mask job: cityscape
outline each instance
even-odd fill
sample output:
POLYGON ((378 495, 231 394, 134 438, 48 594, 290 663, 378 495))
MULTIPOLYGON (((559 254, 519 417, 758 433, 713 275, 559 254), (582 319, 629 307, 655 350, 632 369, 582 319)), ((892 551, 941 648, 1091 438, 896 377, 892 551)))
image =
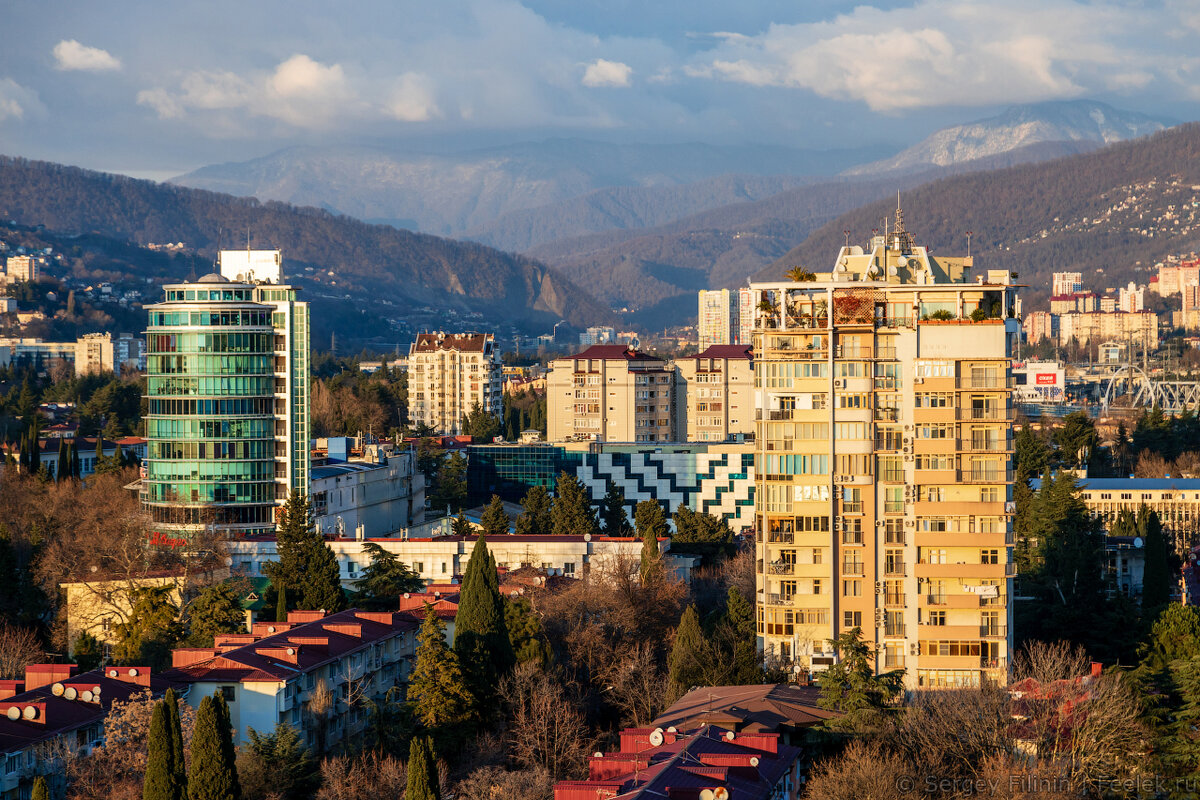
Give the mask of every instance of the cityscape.
POLYGON ((523 0, 452 1, 445 8, 365 7, 354 18, 268 1, 221 34, 190 10, 75 7, 59 31, 21 5, 11 21, 30 33, 0 61, 0 609, 0 800, 723 800, 1200 798, 1200 121, 1193 58, 1197 16, 1177 7, 1132 10, 1082 0, 1004 11, 961 0, 875 6, 614 8, 523 0))

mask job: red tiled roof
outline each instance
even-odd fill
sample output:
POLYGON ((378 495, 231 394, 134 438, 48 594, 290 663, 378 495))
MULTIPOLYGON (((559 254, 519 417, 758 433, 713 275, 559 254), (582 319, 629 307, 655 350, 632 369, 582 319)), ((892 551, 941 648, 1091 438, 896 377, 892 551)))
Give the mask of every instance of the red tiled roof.
POLYGON ((818 706, 819 690, 814 687, 801 687, 782 684, 759 684, 755 685, 703 687, 691 690, 658 716, 653 724, 661 727, 693 728, 702 723, 716 724, 728 729, 743 732, 780 732, 786 729, 812 726, 839 715, 818 706))
POLYGON ((474 333, 456 334, 428 333, 420 333, 412 346, 411 353, 423 353, 436 352, 440 350, 457 350, 461 352, 485 352, 488 346, 494 340, 491 334, 474 333))
MULTIPOLYGON (((410 615, 390 612, 366 612, 358 610, 347 610, 309 621, 289 616, 289 623, 280 623, 278 627, 286 629, 260 637, 199 662, 192 662, 194 655, 182 650, 176 660, 181 664, 165 673, 166 677, 184 683, 217 681, 222 682, 258 682, 283 681, 337 659, 372 642, 392 636, 398 631, 415 631, 418 626, 410 615)), ((257 630, 274 627, 269 623, 254 626, 257 630)))
POLYGON ((567 358, 572 359, 622 360, 633 361, 655 361, 662 362, 663 359, 635 350, 631 347, 619 344, 599 344, 591 346, 579 353, 567 358))
POLYGON ((708 348, 692 357, 696 359, 752 359, 752 347, 749 345, 731 344, 716 344, 708 346, 708 348))

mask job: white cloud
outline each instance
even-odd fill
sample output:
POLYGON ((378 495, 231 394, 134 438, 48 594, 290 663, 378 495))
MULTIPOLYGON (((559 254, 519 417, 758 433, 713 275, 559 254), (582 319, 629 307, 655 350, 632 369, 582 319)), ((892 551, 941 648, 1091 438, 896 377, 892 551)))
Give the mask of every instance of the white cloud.
POLYGON ((65 71, 102 71, 117 70, 121 68, 121 62, 107 51, 103 49, 84 45, 76 40, 61 40, 54 48, 52 52, 56 62, 56 68, 65 71))
MULTIPOLYGON (((442 113, 436 102, 433 83, 426 75, 409 71, 399 77, 387 103, 387 108, 391 116, 402 122, 423 122, 442 117, 442 113)), ((469 110, 464 109, 464 118, 469 118, 469 110)))
POLYGON ((589 87, 627 87, 631 85, 632 68, 624 63, 599 58, 587 65, 582 80, 582 85, 589 87))
POLYGON ((21 85, 10 78, 0 78, 0 123, 10 120, 22 121, 34 116, 41 116, 45 114, 45 109, 36 92, 21 85))
POLYGON ((865 102, 873 111, 892 112, 948 105, 986 105, 1068 98, 1108 90, 1125 91, 1146 87, 1156 76, 1166 78, 1183 53, 1153 45, 1162 29, 1186 22, 1179 10, 1150 15, 1145 9, 1100 2, 1088 4, 1075 0, 1014 0, 1002 4, 981 0, 919 0, 911 6, 884 10, 864 5, 826 22, 773 26, 753 37, 714 33, 721 42, 695 59, 684 71, 692 77, 717 79, 762 87, 802 88, 828 98, 865 102))

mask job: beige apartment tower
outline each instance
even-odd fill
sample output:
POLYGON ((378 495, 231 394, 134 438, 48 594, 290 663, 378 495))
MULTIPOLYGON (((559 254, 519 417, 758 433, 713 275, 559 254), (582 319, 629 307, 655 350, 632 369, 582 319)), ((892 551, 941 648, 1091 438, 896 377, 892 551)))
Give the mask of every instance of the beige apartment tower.
POLYGON ((676 430, 691 442, 723 442, 752 438, 755 432, 754 377, 750 345, 712 345, 698 355, 677 359, 676 368, 679 379, 677 408, 685 417, 676 421, 676 430))
POLYGON ((503 383, 502 368, 493 335, 476 333, 450 334, 437 332, 420 334, 410 348, 408 367, 410 415, 413 423, 428 425, 441 434, 458 434, 462 432, 462 420, 477 404, 492 416, 501 417, 503 383))
POLYGON ((1005 270, 972 275, 972 258, 936 258, 914 243, 898 210, 893 233, 874 237, 868 250, 856 245, 842 248, 831 270, 804 282, 784 280, 751 284, 759 300, 754 339, 755 398, 757 411, 756 466, 758 625, 765 658, 795 669, 819 671, 835 660, 828 641, 856 627, 878 651, 877 670, 904 669, 907 688, 970 686, 1004 678, 1011 654, 1012 532, 1010 358, 1021 330, 1013 315, 1016 290, 1005 270))
POLYGON ((675 427, 675 383, 673 366, 662 360, 622 345, 594 345, 576 355, 551 361, 547 384, 548 441, 594 440, 612 442, 677 442, 675 427))

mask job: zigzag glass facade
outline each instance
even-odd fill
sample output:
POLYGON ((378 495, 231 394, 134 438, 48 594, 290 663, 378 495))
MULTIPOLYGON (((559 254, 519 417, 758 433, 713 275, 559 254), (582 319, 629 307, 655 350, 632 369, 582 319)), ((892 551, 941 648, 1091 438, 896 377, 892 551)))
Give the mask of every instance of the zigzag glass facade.
POLYGON ((273 530, 275 497, 275 337, 271 306, 253 302, 255 287, 206 276, 199 283, 167 285, 165 302, 150 307, 147 334, 147 457, 141 495, 158 529, 186 534, 200 526, 212 526, 245 535, 273 530))

